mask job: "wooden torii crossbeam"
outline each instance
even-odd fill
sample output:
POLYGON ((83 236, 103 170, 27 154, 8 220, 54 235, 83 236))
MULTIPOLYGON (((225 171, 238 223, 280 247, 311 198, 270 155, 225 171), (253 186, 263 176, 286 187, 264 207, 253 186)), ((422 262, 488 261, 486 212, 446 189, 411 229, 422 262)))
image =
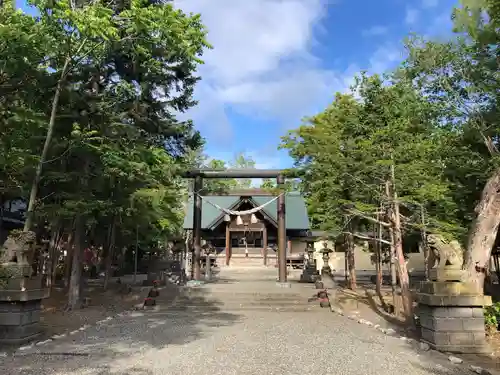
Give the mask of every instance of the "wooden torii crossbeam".
MULTIPOLYGON (((276 178, 278 187, 282 187, 285 181, 285 175, 290 176, 290 170, 270 169, 198 169, 188 171, 183 174, 184 178, 194 178, 193 215, 193 242, 194 247, 193 268, 194 280, 201 280, 201 237, 202 215, 202 198, 196 193, 201 191, 203 187, 203 179, 240 178, 276 178)), ((287 283, 286 252, 285 195, 281 194, 278 198, 277 206, 278 236, 278 281, 281 283, 287 283)))

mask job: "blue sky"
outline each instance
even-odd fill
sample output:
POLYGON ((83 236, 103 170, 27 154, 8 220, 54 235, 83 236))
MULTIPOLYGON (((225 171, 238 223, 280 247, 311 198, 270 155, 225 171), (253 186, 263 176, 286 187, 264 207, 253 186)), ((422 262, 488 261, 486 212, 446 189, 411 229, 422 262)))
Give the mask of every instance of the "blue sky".
POLYGON ((345 91, 355 74, 362 70, 379 73, 395 66, 403 57, 402 40, 410 32, 444 38, 451 33, 450 13, 457 0, 211 0, 176 0, 177 5, 185 10, 200 13, 209 31, 208 38, 215 48, 204 55, 205 64, 200 69, 202 80, 195 93, 200 105, 187 113, 207 140, 206 152, 213 157, 228 160, 236 153, 245 152, 254 158, 260 168, 285 168, 291 166, 291 161, 286 152, 277 152, 280 136, 300 125, 302 117, 317 113, 326 107, 337 91, 345 91))
MULTIPOLYGON (((209 156, 230 161, 236 153, 243 152, 252 157, 260 168, 285 168, 291 166, 291 160, 285 151, 276 151, 282 135, 300 125, 303 117, 320 112, 330 103, 336 91, 346 91, 354 75, 362 70, 372 73, 380 73, 398 64, 403 58, 402 40, 410 32, 436 37, 446 37, 451 31, 450 13, 458 0, 175 0, 174 4, 188 12, 200 13, 209 32, 208 38, 214 49, 207 51, 204 57, 205 63, 199 70, 202 80, 197 86, 195 95, 200 104, 184 115, 193 120, 207 141, 206 151, 209 156)), ((17 0, 18 6, 25 9, 23 0, 17 0)))

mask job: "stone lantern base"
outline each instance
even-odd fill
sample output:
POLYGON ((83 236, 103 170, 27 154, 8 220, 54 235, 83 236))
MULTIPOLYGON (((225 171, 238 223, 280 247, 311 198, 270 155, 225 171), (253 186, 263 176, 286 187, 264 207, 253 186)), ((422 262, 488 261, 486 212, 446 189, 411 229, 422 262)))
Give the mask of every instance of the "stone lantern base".
POLYGON ((26 277, 9 279, 8 283, 4 288, 0 289, 0 344, 7 345, 16 345, 28 342, 40 335, 42 331, 40 323, 41 307, 42 300, 48 297, 50 292, 49 288, 42 288, 43 282, 43 276, 36 276, 31 278, 26 277))
POLYGON ((311 262, 307 262, 306 266, 305 266, 301 275, 300 276, 300 282, 305 283, 314 283, 321 278, 316 268, 315 264, 311 262))
POLYGON ((437 350, 455 353, 484 353, 489 352, 485 334, 484 306, 491 305, 491 297, 483 295, 482 291, 477 284, 459 281, 464 275, 464 271, 458 270, 437 269, 432 271, 430 277, 435 281, 422 282, 417 294, 418 308, 418 313, 421 329, 421 339, 437 350))

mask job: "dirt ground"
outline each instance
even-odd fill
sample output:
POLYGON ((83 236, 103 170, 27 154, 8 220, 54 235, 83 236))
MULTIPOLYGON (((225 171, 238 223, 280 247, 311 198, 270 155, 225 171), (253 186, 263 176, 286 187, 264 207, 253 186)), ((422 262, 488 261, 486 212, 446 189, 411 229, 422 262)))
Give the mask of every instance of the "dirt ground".
POLYGON ((112 283, 107 291, 103 291, 102 282, 91 282, 83 289, 83 297, 87 298, 88 306, 72 311, 65 311, 65 307, 67 302, 67 294, 64 288, 60 287, 56 287, 52 289, 50 297, 43 301, 41 320, 44 330, 42 339, 76 330, 84 325, 91 325, 110 316, 128 310, 141 303, 147 295, 150 287, 133 287, 130 293, 123 293, 119 284, 112 283))
MULTIPOLYGON (((382 307, 380 300, 374 290, 374 286, 370 285, 368 286, 360 286, 356 292, 354 292, 340 285, 336 293, 335 304, 343 310, 346 315, 357 315, 362 318, 385 327, 390 327, 409 337, 417 337, 417 332, 412 328, 407 328, 401 319, 391 314, 386 313, 382 307)), ((500 370, 500 331, 488 332, 487 338, 492 350, 492 355, 461 355, 465 360, 482 367, 500 370)), ((393 304, 393 300, 391 291, 389 287, 384 287, 382 291, 383 298, 385 302, 391 305, 393 304)))

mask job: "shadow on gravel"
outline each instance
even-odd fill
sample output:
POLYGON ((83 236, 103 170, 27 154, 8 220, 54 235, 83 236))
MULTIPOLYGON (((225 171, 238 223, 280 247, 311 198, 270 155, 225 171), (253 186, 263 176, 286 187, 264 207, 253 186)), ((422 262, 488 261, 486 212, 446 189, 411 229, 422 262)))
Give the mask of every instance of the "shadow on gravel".
POLYGON ((472 372, 466 368, 461 368, 455 365, 449 364, 445 366, 440 364, 432 364, 424 365, 417 363, 411 362, 411 366, 417 369, 421 372, 431 375, 465 375, 472 374, 472 372))
MULTIPOLYGON (((133 375, 153 374, 142 366, 138 366, 138 359, 144 353, 169 347, 181 346, 207 336, 220 327, 232 325, 242 319, 238 314, 222 312, 219 301, 207 299, 204 295, 204 288, 169 288, 168 294, 163 290, 157 300, 157 306, 142 310, 135 311, 124 317, 119 317, 104 323, 47 344, 10 357, 0 359, 0 365, 3 373, 11 375, 48 374, 68 375, 72 374, 101 375, 113 373, 133 375)), ((169 355, 167 351, 160 355, 169 355)))
MULTIPOLYGON (((448 361, 447 355, 431 350, 422 350, 419 343, 420 335, 418 331, 415 327, 408 327, 399 319, 383 310, 380 305, 376 300, 377 296, 368 288, 364 288, 364 295, 354 295, 348 291, 339 288, 332 303, 334 307, 343 309, 346 317, 352 316, 357 316, 356 321, 367 317, 362 313, 357 315, 355 310, 362 310, 363 305, 375 313, 381 318, 378 322, 384 329, 393 329, 398 336, 403 336, 414 340, 412 344, 408 344, 410 349, 418 356, 425 358, 429 363, 429 368, 424 368, 417 364, 414 364, 430 374, 461 374, 472 373, 468 370, 462 370, 448 361), (355 304, 346 310, 343 307, 348 302, 355 304), (435 368, 430 364, 442 363, 435 368)), ((461 358, 469 364, 483 368, 490 369, 496 371, 500 370, 500 362, 496 359, 486 355, 469 355, 457 354, 456 356, 461 358)), ((378 323, 372 315, 372 319, 368 318, 372 323, 378 323)))

